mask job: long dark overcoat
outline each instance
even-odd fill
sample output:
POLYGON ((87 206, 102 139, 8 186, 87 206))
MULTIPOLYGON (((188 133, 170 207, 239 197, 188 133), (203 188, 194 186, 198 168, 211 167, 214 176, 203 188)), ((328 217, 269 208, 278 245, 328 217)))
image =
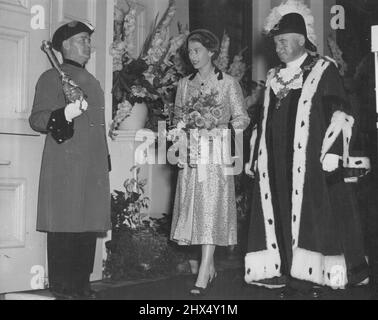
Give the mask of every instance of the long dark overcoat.
POLYGON ((42 74, 37 84, 32 112, 29 121, 32 128, 38 132, 47 133, 45 143, 41 168, 39 190, 37 230, 51 232, 102 232, 110 229, 110 198, 109 181, 108 150, 105 128, 104 105, 104 93, 98 80, 85 69, 75 65, 64 63, 61 68, 84 90, 88 104, 87 111, 72 121, 73 136, 65 140, 57 141, 50 129, 57 123, 62 121, 63 110, 66 104, 61 82, 58 72, 53 68, 42 74))

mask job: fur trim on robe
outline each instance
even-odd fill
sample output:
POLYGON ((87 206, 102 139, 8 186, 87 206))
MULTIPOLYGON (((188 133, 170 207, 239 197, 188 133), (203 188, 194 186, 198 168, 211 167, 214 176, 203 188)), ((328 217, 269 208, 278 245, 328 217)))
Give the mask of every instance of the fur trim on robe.
MULTIPOLYGON (((304 185, 306 173, 306 152, 309 135, 309 123, 313 98, 317 90, 319 83, 324 72, 331 63, 321 57, 315 65, 304 83, 298 105, 295 129, 293 163, 292 220, 291 224, 293 259, 290 273, 293 277, 322 285, 327 285, 333 288, 344 288, 348 281, 346 273, 345 259, 343 255, 325 256, 319 252, 315 252, 298 247, 298 241, 301 218, 304 185)), ((250 283, 280 276, 281 261, 275 231, 275 225, 272 201, 272 197, 269 180, 268 159, 266 140, 266 128, 268 112, 270 101, 270 80, 274 75, 274 68, 268 74, 267 86, 265 94, 264 107, 264 114, 261 137, 258 153, 257 165, 260 179, 259 183, 261 202, 264 218, 266 241, 266 249, 261 251, 247 253, 245 260, 245 282, 250 283)), ((336 111, 333 118, 348 120, 351 129, 353 118, 341 112, 336 111)), ((328 141, 323 144, 324 157, 326 152, 332 145, 334 141, 328 141)), ((336 129, 340 128, 347 126, 337 122, 336 129)))

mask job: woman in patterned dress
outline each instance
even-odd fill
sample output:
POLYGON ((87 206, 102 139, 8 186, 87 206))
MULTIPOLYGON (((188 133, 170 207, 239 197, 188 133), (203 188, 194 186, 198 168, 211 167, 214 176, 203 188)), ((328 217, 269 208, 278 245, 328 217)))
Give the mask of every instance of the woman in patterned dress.
MULTIPOLYGON (((237 244, 237 220, 234 181, 233 175, 225 174, 225 165, 218 162, 214 164, 210 162, 206 164, 200 164, 194 167, 184 164, 183 169, 179 171, 176 192, 171 233, 171 239, 182 245, 201 245, 202 253, 198 276, 194 287, 189 292, 193 295, 205 295, 208 285, 216 275, 214 263, 214 252, 216 246, 229 246, 237 244)), ((230 122, 234 129, 245 129, 249 123, 249 118, 246 112, 241 88, 237 80, 230 76, 221 72, 213 63, 219 51, 219 39, 208 30, 200 29, 194 31, 188 36, 187 45, 190 60, 196 71, 191 75, 180 80, 176 97, 175 110, 185 114, 185 106, 191 98, 200 95, 204 96, 212 92, 217 91, 217 102, 222 112, 217 123, 217 129, 227 129, 230 122)))

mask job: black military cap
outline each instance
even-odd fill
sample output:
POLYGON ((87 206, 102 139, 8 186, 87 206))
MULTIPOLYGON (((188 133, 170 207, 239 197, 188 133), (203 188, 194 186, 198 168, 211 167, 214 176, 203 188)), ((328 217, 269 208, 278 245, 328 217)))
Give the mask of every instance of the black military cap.
POLYGON ((306 26, 305 21, 302 15, 298 13, 290 13, 283 16, 277 25, 270 31, 270 35, 274 36, 287 33, 296 33, 300 34, 304 36, 306 40, 305 44, 306 48, 316 53, 317 48, 308 38, 306 26))
POLYGON ((90 35, 94 32, 95 28, 89 23, 88 22, 72 21, 59 27, 55 32, 52 39, 52 45, 55 50, 60 51, 62 46, 63 41, 64 41, 77 34, 84 32, 86 32, 90 35))

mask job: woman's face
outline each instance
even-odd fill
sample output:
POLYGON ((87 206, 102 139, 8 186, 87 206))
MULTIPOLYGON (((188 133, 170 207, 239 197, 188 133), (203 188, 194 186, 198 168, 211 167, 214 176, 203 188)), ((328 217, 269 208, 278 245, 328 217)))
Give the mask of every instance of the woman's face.
POLYGON ((214 53, 210 51, 199 42, 195 41, 189 41, 188 46, 188 48, 189 58, 192 64, 195 69, 201 69, 208 65, 209 64, 211 64, 211 58, 214 54, 214 53))

